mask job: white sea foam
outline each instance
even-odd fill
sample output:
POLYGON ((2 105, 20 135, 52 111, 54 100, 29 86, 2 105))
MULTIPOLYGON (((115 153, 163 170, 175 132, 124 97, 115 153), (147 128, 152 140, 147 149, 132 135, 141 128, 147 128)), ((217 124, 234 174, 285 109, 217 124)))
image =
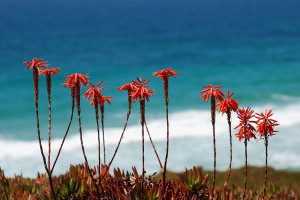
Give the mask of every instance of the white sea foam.
MULTIPOLYGON (((170 169, 177 170, 184 169, 185 166, 190 167, 194 165, 201 165, 208 168, 211 168, 212 147, 211 142, 211 137, 212 131, 210 119, 210 111, 206 110, 189 110, 171 113, 169 118, 170 124, 171 149, 177 155, 172 162, 172 153, 170 159, 170 169), (208 155, 203 158, 195 158, 195 156, 204 153, 208 155), (178 161, 183 165, 179 166, 178 161)), ((286 106, 268 105, 253 108, 258 112, 268 109, 274 109, 274 118, 278 120, 281 125, 277 128, 280 132, 274 141, 274 152, 277 152, 275 157, 270 156, 270 163, 279 168, 300 168, 300 162, 292 162, 300 159, 299 153, 295 153, 296 144, 292 145, 297 139, 291 136, 295 135, 300 124, 300 103, 285 105, 286 106), (291 135, 281 136, 288 133, 291 135), (287 157, 291 159, 281 159, 287 157)), ((9 176, 22 173, 27 176, 35 176, 37 171, 44 171, 38 143, 37 141, 25 141, 6 139, 0 138, 0 160, 1 166, 9 176)), ((117 166, 130 169, 131 165, 135 165, 139 166, 140 155, 141 128, 139 124, 128 126, 125 133, 120 150, 116 159, 117 166), (132 160, 129 163, 128 159, 132 160)), ((66 171, 70 163, 83 163, 79 135, 74 134, 67 137, 62 153, 55 171, 57 174, 66 171)), ((227 148, 227 143, 221 141, 226 140, 228 128, 226 115, 217 114, 216 125, 217 143, 219 151, 217 154, 225 156, 220 156, 218 165, 219 169, 225 169, 227 166, 227 160, 223 150, 227 148)), ((160 154, 164 154, 164 146, 166 127, 164 118, 160 119, 151 119, 147 122, 152 138, 157 145, 157 148, 160 154)), ((84 139, 85 147, 92 164, 96 164, 97 160, 97 135, 95 130, 88 130, 84 132, 84 139)), ((122 132, 122 128, 109 128, 105 130, 108 157, 111 157, 122 132)), ((234 154, 235 161, 232 165, 237 167, 243 165, 243 145, 235 141, 236 148, 241 150, 234 154)), ((253 148, 253 164, 258 164, 263 165, 263 158, 259 156, 254 156, 263 151, 263 147, 259 148, 253 148)), ((56 155, 62 139, 54 139, 52 142, 52 155, 56 155)), ((157 170, 157 166, 148 160, 148 166, 150 172, 157 170)), ((237 124, 236 115, 233 114, 232 118, 233 129, 237 124)), ((47 145, 45 141, 43 142, 45 154, 47 151, 47 145)), ((150 160, 155 160, 154 154, 149 154, 150 160)), ((149 143, 145 150, 151 151, 149 143)), ((149 136, 145 135, 147 142, 149 136)), ((252 159, 249 159, 250 164, 252 159)))

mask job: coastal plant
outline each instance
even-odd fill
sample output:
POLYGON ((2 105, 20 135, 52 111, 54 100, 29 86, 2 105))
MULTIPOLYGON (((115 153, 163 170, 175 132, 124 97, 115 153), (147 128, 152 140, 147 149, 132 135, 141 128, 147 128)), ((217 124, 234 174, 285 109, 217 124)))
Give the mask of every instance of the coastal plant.
MULTIPOLYGON (((47 167, 47 163, 42 144, 41 137, 40 129, 39 114, 38 104, 39 92, 39 76, 41 71, 49 66, 49 64, 41 59, 37 58, 33 58, 32 61, 27 61, 22 63, 26 64, 25 70, 29 69, 33 70, 34 93, 34 98, 36 114, 36 124, 37 128, 38 138, 40 149, 41 154, 43 159, 44 166, 47 174, 48 174, 49 183, 51 188, 51 192, 53 196, 54 199, 56 199, 51 176, 50 164, 49 162, 47 167)), ((51 85, 52 84, 48 85, 49 81, 51 84, 51 80, 47 81, 48 94, 50 95, 49 91, 51 91, 51 85)), ((48 78, 51 79, 51 75, 52 73, 56 73, 59 71, 55 70, 53 71, 55 72, 49 72, 48 78)), ((50 156, 51 148, 50 148, 50 132, 49 135, 49 141, 48 139, 49 147, 49 158, 50 156)), ((49 131, 51 127, 49 124, 49 131)), ((49 100, 49 96, 48 97, 48 101, 49 100)))
POLYGON ((101 143, 99 125, 99 101, 101 101, 102 97, 101 91, 106 87, 106 86, 99 88, 99 84, 100 86, 103 82, 102 80, 98 82, 96 86, 94 84, 90 83, 90 87, 86 92, 83 97, 87 97, 89 101, 92 98, 90 105, 94 106, 96 123, 97 127, 98 145, 98 165, 99 181, 100 187, 101 185, 100 179, 101 167, 101 143))
POLYGON ((224 94, 223 93, 220 89, 222 86, 214 86, 210 84, 203 87, 205 88, 205 89, 201 91, 201 99, 205 101, 211 100, 211 119, 213 131, 213 139, 214 157, 214 164, 213 183, 212 194, 212 198, 214 198, 214 192, 216 176, 216 145, 215 128, 216 104, 216 100, 222 101, 223 99, 224 94))
POLYGON ((144 162, 144 134, 145 116, 145 101, 149 101, 149 97, 155 94, 153 89, 148 89, 148 82, 150 81, 149 79, 143 80, 140 76, 136 81, 134 80, 133 79, 132 83, 135 87, 135 89, 131 92, 131 96, 134 102, 136 102, 139 98, 140 106, 140 121, 142 129, 142 177, 144 178, 145 173, 144 162))
POLYGON ((85 87, 88 83, 88 79, 87 81, 88 76, 84 74, 75 73, 68 76, 65 76, 66 80, 63 84, 63 86, 73 88, 75 93, 75 98, 77 110, 78 119, 78 123, 79 129, 80 139, 82 151, 84 157, 85 163, 87 167, 89 174, 92 180, 97 192, 97 200, 99 197, 99 193, 98 186, 94 178, 91 170, 89 166, 88 160, 86 155, 84 146, 83 141, 82 125, 81 120, 81 114, 80 99, 81 95, 80 94, 80 90, 81 86, 85 87))
POLYGON ((259 133, 261 138, 264 139, 265 149, 265 175, 264 180, 263 199, 264 199, 266 195, 267 186, 268 166, 268 138, 274 135, 276 131, 272 128, 279 125, 277 121, 271 118, 273 115, 272 110, 265 110, 264 112, 258 113, 255 114, 255 118, 258 119, 254 122, 257 124, 257 133, 259 133))
POLYGON ((218 108, 219 112, 223 113, 222 114, 222 116, 225 112, 227 116, 227 120, 229 128, 230 147, 230 159, 228 171, 226 180, 224 184, 224 188, 225 190, 229 181, 231 171, 232 161, 232 140, 231 121, 231 111, 236 112, 238 108, 238 104, 240 104, 234 99, 232 97, 234 93, 230 93, 230 91, 229 90, 225 98, 216 104, 216 105, 218 108))
MULTIPOLYGON (((159 70, 153 73, 153 76, 155 76, 159 78, 163 81, 164 89, 164 95, 166 110, 166 116, 167 130, 166 151, 164 164, 163 171, 163 190, 164 190, 166 182, 166 176, 167 164, 169 149, 169 127, 168 108, 169 100, 168 93, 169 77, 172 76, 178 76, 178 73, 174 70, 170 68, 165 69, 159 70)), ((149 135, 150 137, 150 134, 149 135)))
POLYGON ((237 114, 238 118, 240 122, 239 123, 235 128, 236 129, 240 128, 239 129, 238 133, 236 133, 236 135, 240 142, 243 138, 244 139, 245 151, 245 167, 244 182, 244 186, 243 199, 245 199, 247 187, 247 143, 251 138, 255 138, 256 140, 256 137, 254 133, 255 131, 255 129, 252 124, 255 121, 251 121, 251 120, 254 116, 254 111, 249 107, 245 108, 238 109, 237 114))

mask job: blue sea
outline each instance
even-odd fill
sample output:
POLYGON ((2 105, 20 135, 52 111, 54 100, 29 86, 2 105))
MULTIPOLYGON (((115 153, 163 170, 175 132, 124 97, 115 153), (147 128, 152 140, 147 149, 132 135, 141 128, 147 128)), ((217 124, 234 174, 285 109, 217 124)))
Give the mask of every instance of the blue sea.
MULTIPOLYGON (((69 89, 61 87, 66 75, 77 72, 90 75, 89 81, 96 84, 101 79, 106 86, 103 95, 112 96, 112 105, 105 105, 105 134, 107 149, 107 161, 111 158, 120 136, 125 122, 127 109, 127 92, 117 92, 116 88, 139 77, 150 79, 149 88, 155 89, 155 93, 146 104, 146 120, 158 152, 163 160, 165 152, 166 124, 162 81, 152 75, 155 70, 172 67, 181 75, 175 78, 170 78, 169 88, 170 148, 168 168, 173 171, 182 171, 193 166, 201 166, 207 169, 213 169, 213 155, 212 130, 210 120, 210 103, 200 100, 200 92, 206 84, 222 85, 223 92, 232 91, 242 107, 251 106, 257 113, 271 108, 280 125, 275 129, 279 132, 269 140, 269 164, 277 169, 300 170, 300 88, 300 0, 186 0, 115 0, 111 1, 81 0, 50 1, 40 0, 1 0, 0 15, 0 120, 0 165, 7 175, 21 174, 34 178, 38 171, 44 172, 43 164, 38 145, 33 96, 32 71, 24 71, 25 65, 21 63, 37 57, 48 61, 52 67, 59 67, 62 71, 52 79, 52 161, 53 161, 68 124, 71 112, 71 98, 69 89)), ((139 104, 135 103, 124 138, 113 165, 128 170, 134 165, 140 170, 142 161, 141 130, 139 119, 139 104)), ((71 164, 83 163, 76 114, 60 158, 54 172, 57 175, 65 172, 71 164)), ((97 138, 94 111, 88 100, 81 99, 84 141, 91 166, 97 164, 97 138)), ((216 123, 217 157, 217 169, 226 170, 229 163, 229 137, 226 117, 218 113, 216 123)), ((47 98, 45 77, 40 77, 40 111, 42 136, 47 153, 47 98)), ((248 161, 249 165, 264 166, 264 143, 260 140, 252 140, 248 146, 248 161)), ((233 137, 233 167, 242 167, 244 162, 244 144, 233 137)), ((159 166, 147 137, 146 138, 146 169, 148 174, 159 171, 159 166)), ((238 124, 235 113, 233 115, 233 128, 238 124)), ((81 88, 83 94, 88 88, 81 88)))

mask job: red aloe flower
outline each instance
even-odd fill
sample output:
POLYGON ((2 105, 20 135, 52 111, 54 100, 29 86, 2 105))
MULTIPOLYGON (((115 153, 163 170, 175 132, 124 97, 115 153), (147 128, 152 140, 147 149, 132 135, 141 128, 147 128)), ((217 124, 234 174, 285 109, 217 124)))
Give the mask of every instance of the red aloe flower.
POLYGON ((216 104, 216 107, 217 105, 219 111, 222 113, 226 113, 230 111, 232 111, 236 112, 238 108, 238 103, 239 105, 238 101, 237 101, 231 97, 233 96, 234 92, 230 94, 230 91, 228 91, 227 96, 226 98, 216 104))
POLYGON ((219 89, 223 86, 214 86, 210 84, 206 86, 204 86, 205 89, 201 91, 201 96, 202 100, 207 101, 208 101, 209 98, 214 97, 221 101, 223 100, 224 93, 223 95, 223 92, 219 89))
POLYGON ((58 68, 52 68, 50 69, 41 69, 39 73, 39 75, 56 75, 59 71, 60 73, 60 69, 58 68))
POLYGON ((267 137, 270 136, 275 135, 275 133, 273 133, 278 131, 274 131, 273 127, 279 125, 276 120, 269 118, 273 115, 272 110, 265 110, 265 112, 261 112, 260 114, 256 113, 255 118, 258 120, 254 122, 257 124, 257 132, 263 136, 267 137))
POLYGON ((48 61, 42 61, 42 59, 38 58, 33 58, 32 61, 27 61, 22 63, 27 64, 27 67, 26 65, 25 70, 30 69, 36 69, 34 68, 38 69, 43 67, 47 67, 50 65, 46 62, 48 61))
POLYGON ((263 199, 265 198, 267 188, 268 172, 268 137, 276 134, 273 132, 277 132, 278 131, 274 131, 273 127, 279 125, 276 120, 275 120, 271 118, 273 114, 272 111, 273 110, 265 110, 265 112, 261 112, 260 114, 256 113, 255 118, 258 120, 254 122, 257 124, 257 132, 260 134, 261 138, 264 138, 265 148, 265 178, 264 182, 263 199))
POLYGON ((240 123, 235 128, 235 129, 240 128, 237 134, 236 135, 240 141, 244 138, 249 141, 252 137, 256 139, 256 137, 254 133, 255 131, 255 129, 251 123, 254 121, 250 121, 252 117, 254 117, 253 113, 255 112, 249 107, 246 108, 248 109, 241 108, 243 109, 238 109, 237 114, 240 121, 240 123))
POLYGON ((137 88, 131 92, 131 96, 135 102, 139 97, 142 100, 147 99, 145 100, 149 101, 149 97, 152 95, 154 95, 154 90, 152 89, 147 89, 148 85, 147 84, 149 81, 149 79, 145 80, 142 80, 141 76, 140 78, 137 78, 137 81, 133 81, 132 84, 137 88))
POLYGON ((173 76, 178 76, 178 73, 174 70, 172 68, 169 68, 165 69, 159 70, 153 73, 153 76, 155 76, 163 80, 168 79, 168 77, 173 76))
MULTIPOLYGON (((153 73, 153 76, 155 76, 161 79, 162 79, 164 86, 164 95, 166 107, 166 115, 167 131, 166 136, 167 134, 166 151, 165 160, 164 164, 163 173, 163 186, 162 191, 164 194, 166 183, 166 178, 167 164, 169 149, 169 127, 168 108, 168 104, 169 100, 168 95, 168 87, 169 83, 168 82, 168 78, 171 76, 178 76, 178 73, 174 70, 170 68, 165 69, 159 70, 153 73)), ((151 139, 150 135, 148 132, 149 137, 155 152, 156 154, 156 151, 151 139)), ((159 158, 158 155, 157 157, 159 158)), ((160 163, 160 160, 159 161, 160 163)))
POLYGON ((83 98, 87 97, 89 101, 92 96, 92 100, 90 104, 93 105, 95 104, 93 103, 97 103, 99 102, 99 98, 102 96, 101 91, 105 88, 107 87, 105 86, 104 86, 100 88, 97 87, 104 82, 103 81, 102 79, 101 81, 99 81, 97 85, 96 84, 96 88, 94 84, 90 83, 90 89, 87 90, 83 97, 85 97, 83 98))
POLYGON ((219 112, 223 113, 222 114, 226 113, 227 117, 228 126, 229 126, 230 145, 230 159, 228 171, 226 180, 224 185, 224 189, 226 189, 227 185, 228 184, 231 172, 232 160, 232 141, 231 122, 231 111, 232 111, 236 112, 238 108, 238 102, 234 99, 232 97, 234 93, 231 93, 231 95, 229 90, 226 98, 216 104, 216 105, 218 108, 219 112))
POLYGON ((135 90, 136 90, 136 86, 132 83, 128 83, 124 84, 124 85, 117 88, 118 91, 127 90, 128 92, 129 93, 130 93, 135 90))
POLYGON ((65 76, 66 80, 65 84, 64 82, 63 85, 65 87, 69 87, 71 88, 78 84, 79 86, 81 82, 84 86, 86 86, 88 82, 87 77, 88 79, 88 75, 84 74, 81 74, 75 73, 68 76, 65 76))

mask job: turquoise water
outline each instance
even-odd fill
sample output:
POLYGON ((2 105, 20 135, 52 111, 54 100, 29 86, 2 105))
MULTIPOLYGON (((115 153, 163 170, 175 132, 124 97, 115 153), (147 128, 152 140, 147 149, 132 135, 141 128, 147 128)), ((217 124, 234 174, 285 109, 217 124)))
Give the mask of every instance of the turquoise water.
MULTIPOLYGON (((37 143, 33 96, 32 71, 24 71, 25 65, 21 63, 35 57, 41 57, 48 61, 52 67, 60 67, 62 72, 53 77, 53 127, 54 149, 64 134, 70 114, 71 103, 69 90, 60 86, 64 81, 64 76, 76 72, 89 74, 91 82, 96 83, 102 79, 107 87, 102 94, 113 96, 112 105, 106 105, 105 116, 105 124, 107 128, 108 154, 112 154, 124 123, 127 106, 127 93, 117 92, 116 88, 140 76, 151 79, 149 85, 156 93, 146 105, 148 123, 161 155, 164 155, 164 106, 162 82, 152 76, 153 72, 162 68, 171 67, 179 72, 180 76, 170 79, 170 124, 174 126, 171 135, 172 150, 170 161, 171 169, 179 170, 196 165, 201 165, 208 169, 212 168, 212 157, 196 158, 190 155, 205 153, 212 154, 211 131, 209 120, 209 104, 200 100, 199 96, 202 86, 209 84, 223 85, 223 92, 234 91, 237 99, 243 107, 252 106, 258 112, 267 109, 274 109, 275 116, 280 124, 278 136, 274 137, 274 144, 270 144, 270 151, 277 155, 270 159, 270 163, 275 167, 282 169, 291 168, 300 169, 297 129, 300 124, 300 117, 298 111, 300 107, 300 14, 298 10, 300 4, 297 0, 279 1, 224 1, 218 0, 206 1, 160 1, 142 2, 133 0, 108 2, 100 1, 49 1, 40 2, 32 0, 13 2, 5 0, 0 9, 0 25, 2 29, 0 35, 0 83, 1 87, 0 100, 0 164, 9 174, 20 173, 33 177, 37 170, 43 171, 37 143), (175 155, 179 155, 183 146, 186 151, 181 153, 180 157, 182 165, 177 164, 175 155), (29 161, 24 167, 15 165, 23 160, 29 161), (287 154, 291 160, 286 160, 287 154)), ((125 141, 114 164, 129 170, 128 159, 139 168, 140 135, 138 105, 134 105, 134 109, 125 141)), ((66 147, 56 173, 64 172, 70 163, 84 162, 80 153, 76 117, 75 118, 66 147)), ((93 109, 86 100, 82 98, 83 120, 87 146, 92 164, 96 163, 95 144, 95 125, 93 109)), ((47 102, 44 76, 40 82, 40 109, 43 138, 47 138, 47 102)), ((226 120, 219 115, 217 126, 220 156, 226 151, 227 131, 226 120)), ((238 167, 243 164, 242 144, 235 142, 237 151, 234 166, 238 167)), ((157 167, 149 145, 148 170, 157 171, 157 167)), ((253 156, 264 150, 261 143, 253 142, 253 156)), ((263 165, 263 155, 249 159, 250 164, 263 165)), ((226 155, 220 157, 218 169, 227 169, 226 155)))

